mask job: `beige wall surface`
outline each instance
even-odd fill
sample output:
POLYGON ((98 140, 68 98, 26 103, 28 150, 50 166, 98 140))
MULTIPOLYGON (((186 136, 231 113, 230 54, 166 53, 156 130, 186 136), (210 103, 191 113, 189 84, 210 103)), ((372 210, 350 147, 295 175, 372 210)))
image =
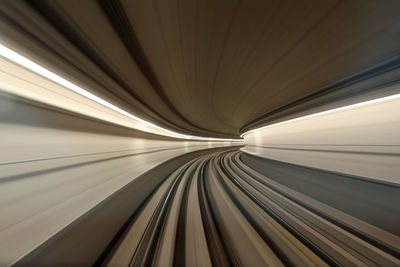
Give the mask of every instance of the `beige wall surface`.
MULTIPOLYGON (((122 188, 133 182, 144 173, 169 160, 187 153, 204 149, 230 146, 236 144, 228 142, 194 141, 178 139, 146 133, 35 102, 5 93, 0 93, 0 257, 2 266, 11 264, 25 255, 85 214, 122 188)), ((154 177, 136 189, 150 191, 165 177, 154 177)))
POLYGON ((394 183, 400 183, 400 95, 396 97, 389 97, 382 101, 372 101, 368 103, 304 118, 259 129, 244 136, 246 146, 243 151, 260 156, 291 163, 374 179, 394 183))

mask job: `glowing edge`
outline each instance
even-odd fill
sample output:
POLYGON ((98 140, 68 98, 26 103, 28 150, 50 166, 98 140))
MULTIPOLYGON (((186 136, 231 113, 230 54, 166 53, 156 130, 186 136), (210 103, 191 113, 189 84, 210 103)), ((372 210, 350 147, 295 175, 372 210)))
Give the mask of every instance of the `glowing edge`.
MULTIPOLYGON (((147 125, 174 135, 181 138, 190 139, 213 141, 243 141, 240 139, 209 138, 204 137, 187 135, 176 132, 163 128, 129 113, 114 105, 104 100, 80 87, 59 76, 52 72, 28 59, 12 50, 0 44, 0 54, 1 56, 10 60, 56 83, 64 87, 89 99, 102 105, 123 115, 147 125)), ((166 134, 160 134, 162 135, 169 136, 166 134)))
POLYGON ((359 107, 371 104, 382 102, 389 100, 400 98, 400 94, 396 94, 394 95, 388 96, 380 98, 359 103, 333 109, 316 113, 296 118, 281 122, 276 123, 251 130, 241 134, 240 137, 242 138, 246 135, 253 132, 273 127, 290 123, 314 117, 320 116, 326 114, 332 113, 349 109, 357 107, 359 107))

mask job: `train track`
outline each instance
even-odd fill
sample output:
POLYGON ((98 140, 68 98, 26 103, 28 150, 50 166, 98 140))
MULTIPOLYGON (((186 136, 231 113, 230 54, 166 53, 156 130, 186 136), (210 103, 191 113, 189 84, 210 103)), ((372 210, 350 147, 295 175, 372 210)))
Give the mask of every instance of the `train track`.
POLYGON ((243 153, 236 149, 211 154, 193 159, 172 172, 152 193, 138 211, 120 232, 97 263, 106 266, 289 266, 400 266, 400 240, 398 236, 297 191, 265 176, 245 163, 242 159, 243 153))

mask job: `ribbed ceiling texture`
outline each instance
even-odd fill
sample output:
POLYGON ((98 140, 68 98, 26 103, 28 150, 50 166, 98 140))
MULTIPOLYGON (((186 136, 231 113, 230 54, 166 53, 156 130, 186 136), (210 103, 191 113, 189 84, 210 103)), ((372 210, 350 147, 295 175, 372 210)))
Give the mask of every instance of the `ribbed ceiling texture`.
POLYGON ((122 107, 170 129, 206 136, 225 137, 237 137, 246 125, 324 90, 357 74, 362 73, 400 55, 400 27, 399 23, 400 1, 341 1, 331 0, 317 1, 207 0, 103 0, 97 1, 65 0, 28 2, 31 8, 42 15, 52 27, 71 44, 65 50, 78 51, 81 59, 68 58, 78 69, 103 89, 95 92, 122 107))

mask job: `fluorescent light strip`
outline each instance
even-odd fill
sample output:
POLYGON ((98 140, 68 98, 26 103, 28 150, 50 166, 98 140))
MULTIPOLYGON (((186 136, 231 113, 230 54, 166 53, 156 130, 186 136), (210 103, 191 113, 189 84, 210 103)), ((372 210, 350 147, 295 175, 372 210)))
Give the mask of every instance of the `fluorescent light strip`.
MULTIPOLYGON (((104 100, 80 87, 74 84, 52 72, 28 59, 12 50, 0 44, 0 55, 34 72, 68 89, 104 106, 121 114, 146 125, 157 129, 173 135, 175 137, 187 139, 201 140, 214 141, 242 141, 239 139, 210 138, 203 137, 187 135, 176 132, 163 128, 129 113, 114 105, 104 100)), ((161 135, 170 136, 167 134, 163 134, 161 135)), ((151 133, 151 131, 147 131, 151 133)))
POLYGON ((276 123, 251 130, 244 133, 239 136, 242 137, 250 133, 261 130, 273 127, 290 123, 319 116, 323 115, 340 111, 347 110, 353 108, 364 106, 372 104, 386 101, 400 98, 400 94, 397 94, 389 96, 363 102, 333 109, 316 113, 296 118, 281 122, 276 123))

